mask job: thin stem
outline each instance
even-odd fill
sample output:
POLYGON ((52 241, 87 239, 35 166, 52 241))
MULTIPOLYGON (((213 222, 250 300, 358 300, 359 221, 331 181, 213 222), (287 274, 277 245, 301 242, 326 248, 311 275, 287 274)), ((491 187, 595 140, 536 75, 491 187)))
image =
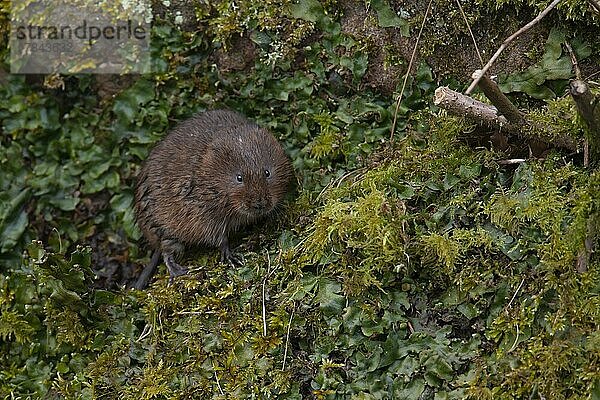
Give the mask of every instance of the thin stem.
POLYGON ((390 135, 390 141, 392 141, 394 137, 394 134, 397 122, 397 117, 403 94, 405 90, 409 74, 412 68, 420 40, 421 36, 431 8, 433 0, 430 0, 419 31, 417 38, 406 73, 404 79, 402 87, 396 105, 394 115, 393 122, 390 135))
POLYGON ((469 95, 475 88, 479 82, 482 76, 486 74, 489 69, 507 46, 509 44, 520 35, 528 30, 534 26, 546 16, 552 9, 557 5, 563 0, 555 0, 535 18, 531 21, 509 37, 504 41, 496 52, 488 62, 482 69, 466 91, 465 94, 469 95))
POLYGON ((469 32, 473 42, 477 54, 482 66, 484 65, 484 63, 475 38, 465 13, 460 2, 460 0, 456 0, 456 2, 462 15, 469 32))

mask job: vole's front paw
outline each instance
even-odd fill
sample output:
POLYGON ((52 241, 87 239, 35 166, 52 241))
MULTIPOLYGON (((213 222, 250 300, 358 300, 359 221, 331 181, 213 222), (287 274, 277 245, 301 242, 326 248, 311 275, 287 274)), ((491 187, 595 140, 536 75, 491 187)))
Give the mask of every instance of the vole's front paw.
POLYGON ((243 261, 241 260, 233 254, 229 248, 228 247, 221 250, 221 257, 220 261, 224 263, 226 263, 232 266, 237 267, 243 266, 243 261))
POLYGON ((169 272, 170 277, 169 279, 169 283, 172 283, 174 279, 178 276, 184 275, 188 273, 188 268, 182 266, 176 262, 175 262, 172 254, 164 255, 164 261, 166 265, 169 272))

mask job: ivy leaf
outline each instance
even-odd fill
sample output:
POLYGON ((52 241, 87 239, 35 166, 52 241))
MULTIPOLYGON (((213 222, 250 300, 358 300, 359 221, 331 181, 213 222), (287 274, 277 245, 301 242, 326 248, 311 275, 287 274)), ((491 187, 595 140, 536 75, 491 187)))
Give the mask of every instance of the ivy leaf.
POLYGON ((405 36, 409 36, 409 26, 408 22, 404 19, 398 16, 391 8, 389 4, 386 0, 371 0, 370 4, 372 8, 376 11, 378 20, 378 25, 383 28, 386 27, 390 27, 399 28, 402 35, 405 36))
POLYGON ((361 327, 362 332, 365 336, 370 337, 374 335, 383 333, 384 331, 384 326, 381 324, 373 321, 367 320, 365 321, 364 321, 361 327))
POLYGON ((82 305, 82 300, 80 296, 77 292, 67 289, 60 281, 52 279, 53 280, 48 280, 45 284, 50 288, 52 292, 50 298, 63 305, 69 306, 74 309, 82 305))
MULTIPOLYGON (((407 384, 401 386, 394 391, 394 398, 401 399, 419 399, 421 395, 425 389, 425 381, 422 379, 413 379, 407 384)), ((398 379, 397 382, 403 382, 398 379)))
POLYGON ((461 165, 459 168, 459 174, 462 178, 467 180, 472 179, 480 175, 481 171, 481 164, 477 163, 473 163, 475 164, 465 165, 461 165))
POLYGON ((375 371, 378 367, 383 350, 381 347, 377 346, 373 351, 365 355, 360 352, 357 353, 356 357, 356 361, 360 369, 364 371, 371 372, 375 371))
POLYGON ((274 41, 273 40, 270 35, 266 32, 262 31, 253 31, 250 35, 250 39, 255 43, 260 46, 266 46, 272 43, 274 41))
POLYGON ((155 84, 145 79, 139 79, 135 84, 118 95, 113 106, 113 111, 119 120, 124 121, 133 121, 140 109, 140 106, 147 103, 155 97, 155 84))
POLYGON ((400 340, 399 339, 400 336, 395 332, 390 332, 386 340, 382 345, 383 351, 379 364, 378 368, 384 368, 389 366, 393 364, 396 365, 399 358, 399 353, 398 349, 400 340))
POLYGON ((110 201, 111 206, 115 213, 121 216, 122 220, 121 221, 124 229, 128 236, 138 240, 141 235, 141 233, 138 228, 135 220, 135 216, 133 210, 133 193, 130 191, 124 191, 124 192, 114 195, 110 201))
POLYGON ((88 179, 83 186, 81 190, 82 193, 89 194, 100 192, 102 190, 108 188, 114 189, 118 187, 120 180, 120 176, 115 170, 111 170, 94 179, 88 179))
POLYGON ((339 315, 343 310, 346 300, 343 295, 338 294, 341 290, 341 286, 339 283, 331 281, 323 277, 319 282, 319 286, 316 299, 324 315, 339 315))
MULTIPOLYGON (((549 87, 545 85, 548 81, 563 80, 569 79, 572 75, 572 63, 570 57, 567 55, 562 56, 562 44, 566 39, 565 32, 557 28, 553 28, 550 33, 545 47, 545 51, 539 63, 530 67, 526 71, 508 76, 503 78, 499 86, 503 92, 507 93, 512 92, 523 92, 535 98, 542 99, 554 98, 556 95, 549 87)), ((577 42, 578 54, 584 57, 590 53, 582 42, 577 42)))
POLYGON ((29 188, 22 190, 22 191, 8 202, 0 203, 0 252, 4 253, 12 249, 24 232, 28 224, 28 216, 26 212, 23 208, 24 204, 28 201, 31 192, 29 188))
POLYGON ((458 311, 462 313, 466 318, 471 319, 476 317, 480 312, 473 304, 469 303, 464 303, 457 306, 458 311))
POLYGON ((46 130, 54 130, 60 127, 59 116, 58 109, 54 107, 49 108, 43 107, 39 111, 40 126, 46 130))
POLYGON ((443 181, 443 186, 446 191, 452 188, 457 184, 460 182, 460 178, 452 174, 446 174, 443 181))
POLYGON ((73 211, 79 203, 79 198, 69 195, 61 194, 63 195, 52 198, 48 200, 49 204, 50 204, 64 211, 73 211))
POLYGON ((297 3, 291 4, 289 8, 289 11, 292 17, 298 19, 303 19, 303 20, 315 23, 327 18, 322 5, 319 1, 315 0, 302 0, 297 3))
POLYGON ((398 374, 407 378, 410 378, 419 371, 420 365, 416 358, 411 356, 406 356, 398 365, 394 372, 398 374))
POLYGON ((424 364, 428 371, 434 374, 438 377, 444 380, 451 380, 453 375, 453 370, 451 365, 444 359, 440 355, 436 355, 429 358, 424 364))
POLYGON ((355 329, 361 325, 361 318, 362 312, 359 307, 353 305, 346 308, 345 312, 342 317, 344 325, 347 331, 348 332, 352 333, 355 329))

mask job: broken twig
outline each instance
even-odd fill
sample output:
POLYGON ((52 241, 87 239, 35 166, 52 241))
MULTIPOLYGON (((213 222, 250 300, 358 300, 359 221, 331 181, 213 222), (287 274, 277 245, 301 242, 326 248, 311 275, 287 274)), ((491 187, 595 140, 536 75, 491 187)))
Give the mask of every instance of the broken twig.
POLYGON ((546 124, 534 123, 523 117, 523 123, 512 123, 505 117, 500 115, 496 107, 476 100, 468 96, 452 90, 447 87, 440 87, 436 89, 434 96, 434 103, 454 115, 464 117, 479 125, 505 134, 509 136, 517 136, 543 142, 552 147, 559 148, 563 148, 572 151, 578 151, 578 144, 576 140, 568 135, 560 133, 548 135, 554 132, 554 126, 546 124))
POLYGON ((435 91, 434 100, 434 104, 438 105, 455 115, 459 115, 464 116, 480 125, 514 134, 518 134, 520 129, 518 125, 511 124, 504 116, 498 115, 498 110, 494 107, 452 90, 447 87, 440 87, 435 91))
POLYGON ((591 7, 596 13, 600 13, 600 1, 596 0, 588 0, 588 2, 591 7))
MULTIPOLYGON (((523 115, 500 90, 495 82, 486 76, 482 76, 479 82, 479 86, 486 96, 498 110, 500 114, 504 116, 510 123, 518 125, 525 123, 523 115)), ((473 75, 477 74, 477 70, 473 75)))

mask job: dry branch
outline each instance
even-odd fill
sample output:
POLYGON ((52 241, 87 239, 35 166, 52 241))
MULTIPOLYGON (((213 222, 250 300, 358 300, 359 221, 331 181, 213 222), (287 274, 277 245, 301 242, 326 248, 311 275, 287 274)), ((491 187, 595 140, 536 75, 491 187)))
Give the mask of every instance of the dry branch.
POLYGON ((588 0, 588 2, 592 8, 595 12, 600 13, 600 1, 596 0, 588 0))
MULTIPOLYGON (((523 115, 500 90, 495 82, 486 76, 481 76, 479 83, 479 87, 494 106, 498 109, 499 113, 505 117, 512 124, 520 125, 524 123, 523 115)), ((477 74, 477 72, 473 75, 477 74)))
POLYGON ((580 80, 582 79, 581 72, 578 61, 576 55, 571 46, 568 42, 565 42, 565 46, 567 49, 569 53, 571 60, 572 64, 572 68, 575 74, 575 79, 580 80))
MULTIPOLYGON (((595 99, 590 90, 586 82, 582 80, 576 79, 570 82, 569 91, 576 104, 579 113, 588 127, 588 131, 586 135, 586 144, 584 158, 584 164, 587 168, 590 159, 597 164, 600 160, 600 99, 595 99)), ((587 271, 589 262, 591 255, 594 251, 597 232, 596 226, 593 222, 594 216, 588 218, 587 233, 583 245, 578 254, 576 262, 576 268, 577 272, 582 273, 587 271)))
POLYGON ((434 104, 438 105, 453 114, 465 117, 480 125, 496 130, 500 130, 512 134, 518 134, 520 130, 520 125, 511 124, 504 116, 498 115, 498 110, 494 107, 452 90, 447 87, 440 87, 436 89, 434 97, 434 104))

